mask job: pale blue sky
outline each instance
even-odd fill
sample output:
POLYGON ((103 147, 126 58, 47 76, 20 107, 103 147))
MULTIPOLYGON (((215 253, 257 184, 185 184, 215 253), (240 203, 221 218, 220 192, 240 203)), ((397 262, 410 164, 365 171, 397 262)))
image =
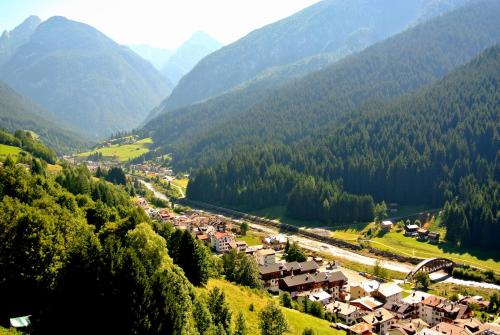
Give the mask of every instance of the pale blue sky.
POLYGON ((43 20, 55 15, 60 15, 92 25, 121 44, 148 44, 159 47, 175 48, 192 34, 197 31, 204 31, 224 43, 230 43, 255 29, 283 18, 317 2, 319 0, 0 0, 0 31, 12 29, 30 15, 38 15, 43 20))

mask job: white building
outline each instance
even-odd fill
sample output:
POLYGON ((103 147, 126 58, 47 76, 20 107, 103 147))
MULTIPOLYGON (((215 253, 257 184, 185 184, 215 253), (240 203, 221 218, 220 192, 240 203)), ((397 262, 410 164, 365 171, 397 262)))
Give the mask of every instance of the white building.
POLYGON ((228 232, 216 232, 210 235, 211 246, 219 253, 227 252, 232 248, 236 248, 236 245, 234 237, 232 233, 228 232))

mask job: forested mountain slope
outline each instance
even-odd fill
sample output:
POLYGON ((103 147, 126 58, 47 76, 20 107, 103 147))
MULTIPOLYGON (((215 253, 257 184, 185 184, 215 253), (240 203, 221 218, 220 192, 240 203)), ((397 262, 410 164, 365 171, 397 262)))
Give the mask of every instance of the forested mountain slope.
POLYGON ((80 148, 87 142, 83 135, 71 130, 71 127, 58 122, 53 114, 38 106, 30 99, 19 94, 7 85, 0 81, 0 129, 4 129, 13 132, 17 130, 30 130, 36 133, 44 143, 48 145, 59 153, 63 153, 80 148))
POLYGON ((464 3, 465 0, 448 0, 449 6, 440 6, 430 11, 431 5, 443 2, 442 0, 409 0, 405 1, 387 0, 366 1, 362 0, 347 1, 343 0, 324 0, 287 18, 254 31, 238 41, 221 49, 205 58, 189 73, 184 77, 166 101, 162 104, 165 111, 188 105, 212 97, 256 79, 259 75, 264 76, 260 80, 281 82, 319 68, 325 64, 390 36, 421 20, 425 17, 434 15, 464 3), (322 55, 319 61, 312 56, 322 55), (290 64, 286 69, 280 67, 290 64))
POLYGON ((184 110, 180 113, 168 113, 149 123, 144 129, 145 133, 154 137, 156 143, 163 146, 163 152, 173 152, 176 167, 186 168, 209 164, 238 151, 242 146, 277 142, 292 143, 310 134, 329 123, 334 122, 363 104, 375 100, 386 100, 419 88, 443 76, 456 67, 465 63, 486 48, 500 41, 500 26, 497 22, 497 16, 500 12, 500 5, 497 1, 487 0, 463 8, 426 22, 340 61, 325 69, 295 81, 284 87, 273 91, 268 95, 260 93, 240 96, 236 92, 184 110), (254 98, 260 102, 248 109, 245 104, 254 98), (184 136, 179 129, 185 130, 184 136))
POLYGON ((119 45, 95 29, 85 24, 71 21, 62 17, 53 17, 39 25, 27 43, 18 48, 15 54, 0 70, 0 77, 16 90, 30 97, 37 103, 51 111, 62 120, 93 136, 105 136, 117 131, 135 127, 146 117, 147 113, 170 92, 164 79, 150 64, 127 48, 119 45))
MULTIPOLYGON (((289 216, 303 219, 315 219, 331 222, 347 222, 353 209, 351 202, 345 200, 345 193, 372 195, 377 202, 383 200, 405 204, 427 204, 438 206, 457 196, 472 203, 469 221, 476 231, 498 221, 499 209, 498 196, 500 169, 500 46, 496 46, 487 50, 469 63, 457 69, 444 78, 418 91, 383 104, 374 102, 366 104, 338 123, 293 146, 277 145, 256 146, 241 150, 229 159, 209 168, 202 169, 194 175, 188 187, 188 196, 193 199, 252 209, 267 206, 286 204, 289 216), (484 213, 474 217, 474 213, 484 213)), ((498 231, 498 224, 490 228, 498 231)))

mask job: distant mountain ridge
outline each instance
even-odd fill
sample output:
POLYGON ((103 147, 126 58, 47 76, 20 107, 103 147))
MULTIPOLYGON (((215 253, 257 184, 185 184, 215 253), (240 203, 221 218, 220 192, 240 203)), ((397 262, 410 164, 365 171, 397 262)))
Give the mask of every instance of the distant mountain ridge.
POLYGON ((223 44, 204 32, 196 32, 173 53, 161 70, 161 72, 175 84, 177 84, 182 77, 187 73, 202 59, 206 56, 222 47, 223 44))
POLYGON ((12 57, 19 47, 28 42, 34 32, 38 26, 41 22, 40 18, 36 16, 30 16, 12 31, 4 31, 0 38, 0 67, 12 57))
POLYGON ((52 113, 38 106, 30 99, 19 94, 6 84, 0 81, 0 128, 12 132, 19 130, 30 130, 36 133, 44 143, 59 153, 65 153, 82 147, 89 142, 84 136, 71 129, 68 125, 60 123, 52 113))
POLYGON ((37 103, 54 113, 59 119, 72 125, 90 136, 102 137, 118 131, 129 130, 139 125, 150 110, 169 94, 171 89, 158 71, 149 63, 127 48, 118 44, 91 26, 61 17, 52 17, 39 25, 25 44, 19 47, 15 53, 0 69, 0 78, 21 93, 30 97, 37 103))
POLYGON ((181 80, 167 100, 162 103, 161 111, 168 111, 208 99, 238 87, 245 87, 248 83, 259 81, 258 76, 264 77, 267 83, 282 83, 323 67, 332 62, 401 31, 429 17, 433 17, 462 5, 469 0, 409 0, 405 1, 387 0, 355 0, 351 1, 339 0, 324 0, 289 17, 254 31, 241 39, 211 54, 199 62, 197 66, 181 80))
POLYGON ((182 77, 187 73, 204 57, 223 46, 223 44, 204 32, 196 32, 179 47, 174 50, 153 47, 148 45, 134 45, 128 46, 136 53, 153 64, 157 70, 161 72, 167 80, 175 86, 182 77))

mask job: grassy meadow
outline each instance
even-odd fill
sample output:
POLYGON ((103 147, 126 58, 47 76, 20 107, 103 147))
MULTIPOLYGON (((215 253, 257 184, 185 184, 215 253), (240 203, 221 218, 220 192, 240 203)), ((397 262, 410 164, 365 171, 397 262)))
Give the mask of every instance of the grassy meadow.
POLYGON ((125 162, 131 159, 136 158, 148 152, 150 146, 153 142, 152 138, 145 138, 130 144, 111 144, 105 147, 78 154, 79 157, 86 157, 96 152, 102 153, 103 157, 106 159, 114 159, 120 162, 125 162))
MULTIPOLYGON (((225 292, 226 299, 233 314, 232 320, 234 321, 239 311, 242 311, 247 323, 249 334, 260 334, 259 324, 259 320, 258 316, 260 311, 265 307, 268 302, 274 300, 278 303, 277 298, 271 297, 265 293, 252 290, 248 288, 239 286, 223 280, 212 279, 208 283, 206 287, 197 290, 205 292, 215 287, 221 288, 225 292), (254 310, 250 312, 250 304, 253 304, 254 310)), ((290 309, 282 308, 290 327, 289 334, 296 335, 301 335, 305 327, 312 328, 317 335, 342 335, 346 333, 330 328, 330 324, 328 321, 321 319, 290 309)))
POLYGON ((23 150, 18 147, 1 144, 0 145, 0 160, 4 160, 7 156, 15 156, 19 154, 19 153, 23 150))

